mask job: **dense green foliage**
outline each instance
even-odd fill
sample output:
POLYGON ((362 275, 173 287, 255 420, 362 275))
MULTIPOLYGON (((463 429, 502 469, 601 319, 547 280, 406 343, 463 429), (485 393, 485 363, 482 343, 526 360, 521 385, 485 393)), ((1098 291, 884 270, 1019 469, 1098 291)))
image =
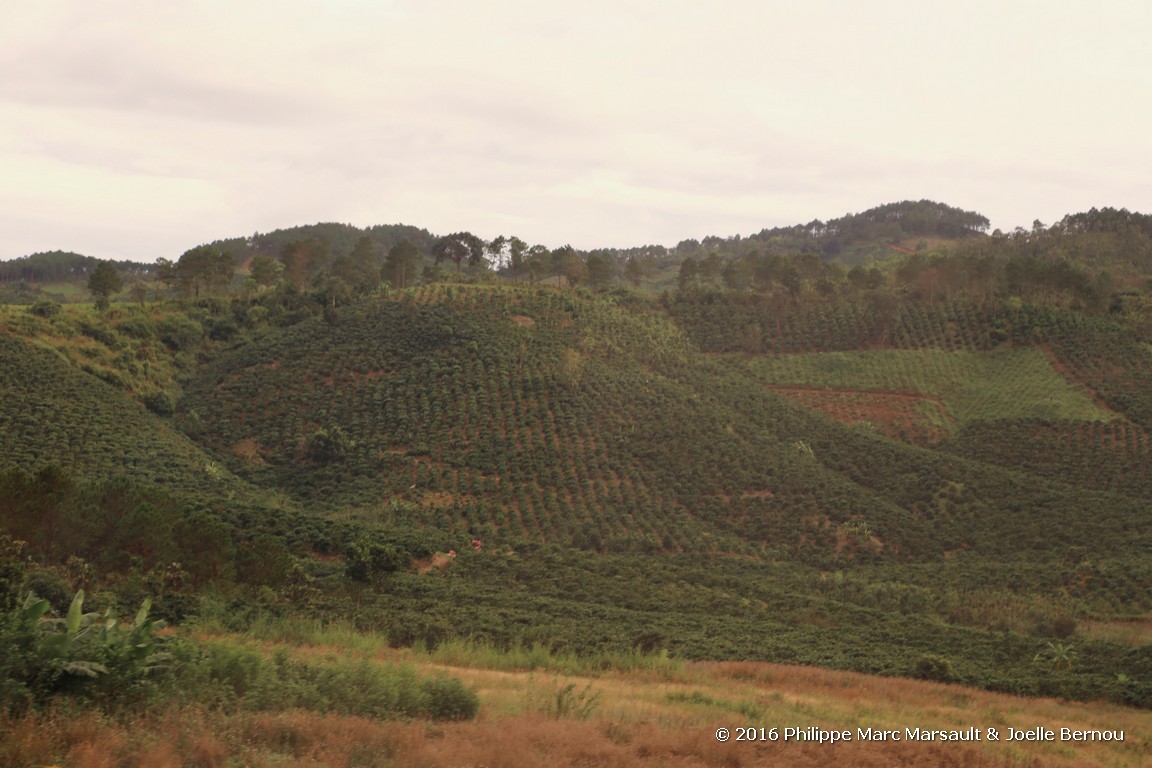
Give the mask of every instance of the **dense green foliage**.
POLYGON ((0 646, 5 647, 5 658, 0 664, 0 712, 7 712, 46 702, 54 695, 74 692, 84 696, 116 704, 143 699, 155 691, 158 675, 172 660, 172 655, 164 651, 163 639, 153 634, 166 625, 149 618, 150 601, 146 600, 130 625, 122 624, 111 607, 101 613, 83 613, 84 592, 80 590, 74 597, 64 618, 48 618, 51 603, 30 593, 21 606, 0 616, 0 646))
POLYGON ((368 662, 294 661, 281 652, 270 660, 257 652, 219 641, 204 645, 157 634, 166 624, 149 618, 150 600, 145 600, 131 623, 121 622, 111 607, 99 613, 83 613, 84 592, 78 591, 64 618, 52 618, 50 602, 30 593, 21 606, 0 615, 0 641, 6 651, 0 661, 0 716, 46 705, 65 696, 94 702, 107 709, 148 705, 167 700, 197 700, 231 710, 280 711, 299 708, 320 712, 379 717, 426 717, 437 720, 463 720, 475 717, 480 705, 475 693, 453 677, 418 678, 408 667, 385 668, 368 662))
POLYGON ((280 652, 269 660, 258 652, 224 643, 213 643, 186 652, 179 683, 187 687, 179 694, 187 698, 213 701, 232 710, 275 711, 298 709, 382 718, 423 717, 435 720, 466 720, 475 717, 479 708, 478 696, 458 679, 447 677, 419 678, 409 667, 397 666, 387 668, 365 661, 297 661, 280 652))
POLYGON ((189 439, 162 422, 106 381, 117 377, 115 370, 107 375, 95 368, 91 374, 78 370, 51 352, 10 337, 0 337, 0 354, 5 362, 0 368, 0 389, 4 394, 4 406, 0 411, 0 452, 8 465, 36 469, 47 464, 67 465, 71 471, 93 477, 123 476, 145 482, 222 496, 238 493, 244 486, 189 439))
POLYGON ((952 441, 945 443, 944 448, 979 460, 1014 467, 1034 475, 1084 488, 1115 491, 1139 499, 1152 498, 1152 448, 1148 431, 1121 419, 1107 422, 1040 419, 1021 419, 980 421, 959 430, 952 441))
POLYGON ((87 285, 89 292, 93 295, 97 309, 106 310, 110 304, 110 297, 121 290, 123 286, 123 281, 115 267, 109 262, 101 261, 91 273, 87 285))

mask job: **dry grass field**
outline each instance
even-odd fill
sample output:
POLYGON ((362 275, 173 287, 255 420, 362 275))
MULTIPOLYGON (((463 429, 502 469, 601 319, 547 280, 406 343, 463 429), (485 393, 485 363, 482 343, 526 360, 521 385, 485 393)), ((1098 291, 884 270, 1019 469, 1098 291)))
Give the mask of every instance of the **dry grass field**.
POLYGON ((731 767, 750 766, 997 766, 1135 767, 1152 765, 1152 719, 1147 712, 1108 705, 1019 698, 948 685, 753 662, 677 663, 640 671, 569 674, 554 671, 494 669, 479 657, 446 662, 443 654, 330 646, 291 646, 292 656, 370 658, 384 664, 402 661, 426 672, 449 672, 477 690, 483 703, 478 719, 466 723, 388 722, 299 711, 279 713, 230 712, 191 706, 113 717, 61 709, 1 724, 0 764, 7 767, 132 768, 263 766, 376 766, 534 768, 605 766, 731 767), (942 731, 978 730, 981 741, 957 742, 909 740, 906 728, 942 731), (834 744, 784 738, 786 728, 816 736, 814 729, 848 731, 852 740, 834 744), (1062 741, 1061 728, 1082 731, 1123 731, 1123 742, 1062 741), (1055 731, 1054 741, 1006 741, 1011 729, 1024 732, 1039 728, 1055 731), (860 729, 895 730, 902 740, 860 740, 860 729), (737 741, 743 728, 755 729, 756 741, 737 741), (728 728, 730 741, 717 741, 718 728, 728 728), (758 740, 761 727, 768 738, 776 727, 778 740, 758 740), (998 730, 1001 741, 986 740, 989 728, 998 730))

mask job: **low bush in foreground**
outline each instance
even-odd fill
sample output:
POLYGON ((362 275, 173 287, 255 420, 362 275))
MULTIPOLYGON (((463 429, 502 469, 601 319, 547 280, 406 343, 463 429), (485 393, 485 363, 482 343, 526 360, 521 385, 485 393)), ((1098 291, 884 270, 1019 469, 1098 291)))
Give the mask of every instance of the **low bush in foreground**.
POLYGON ((464 720, 473 718, 479 710, 479 699, 473 691, 454 678, 440 677, 420 679, 411 667, 403 665, 383 665, 367 660, 293 660, 281 649, 270 659, 256 651, 227 642, 214 642, 198 648, 182 676, 186 695, 191 699, 210 700, 225 708, 252 711, 278 711, 304 709, 316 712, 383 718, 428 718, 438 720, 464 720))

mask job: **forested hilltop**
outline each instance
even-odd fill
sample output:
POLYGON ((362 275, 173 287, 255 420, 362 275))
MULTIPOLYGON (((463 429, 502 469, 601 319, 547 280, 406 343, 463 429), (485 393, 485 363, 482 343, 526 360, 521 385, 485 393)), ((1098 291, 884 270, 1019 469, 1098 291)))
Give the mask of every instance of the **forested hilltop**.
POLYGON ((181 705, 468 719, 476 713, 475 695, 454 679, 379 677, 362 700, 336 694, 363 670, 261 656, 244 642, 310 642, 307 632, 351 631, 397 648, 460 649, 583 669, 661 669, 684 660, 762 660, 957 683, 994 691, 1152 706, 1152 216, 1107 209, 1066 216, 1054 224, 989 234, 984 216, 929 201, 895 203, 830 221, 663 246, 585 251, 397 225, 363 229, 331 223, 207 243, 144 267, 48 253, 0 264, 0 394, 0 643, 19 649, 25 662, 0 662, 0 710, 28 714, 64 695, 110 709, 186 695, 181 705), (137 615, 132 641, 97 634, 105 610, 137 615), (218 640, 163 639, 156 618, 218 640))

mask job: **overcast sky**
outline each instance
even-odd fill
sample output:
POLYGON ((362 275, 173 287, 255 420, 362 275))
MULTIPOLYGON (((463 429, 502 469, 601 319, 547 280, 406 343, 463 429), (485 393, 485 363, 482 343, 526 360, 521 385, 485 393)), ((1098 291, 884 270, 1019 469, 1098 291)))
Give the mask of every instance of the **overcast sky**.
POLYGON ((571 2, 245 1, 39 0, 5 7, 0 35, 0 259, 53 249, 145 261, 176 257, 199 242, 321 221, 422 226, 438 234, 467 229, 487 239, 503 233, 550 246, 618 247, 756 232, 765 227, 826 219, 899 200, 928 198, 982 213, 1005 230, 1105 205, 1152 213, 1152 43, 1152 3, 1064 0, 719 2, 571 2))

